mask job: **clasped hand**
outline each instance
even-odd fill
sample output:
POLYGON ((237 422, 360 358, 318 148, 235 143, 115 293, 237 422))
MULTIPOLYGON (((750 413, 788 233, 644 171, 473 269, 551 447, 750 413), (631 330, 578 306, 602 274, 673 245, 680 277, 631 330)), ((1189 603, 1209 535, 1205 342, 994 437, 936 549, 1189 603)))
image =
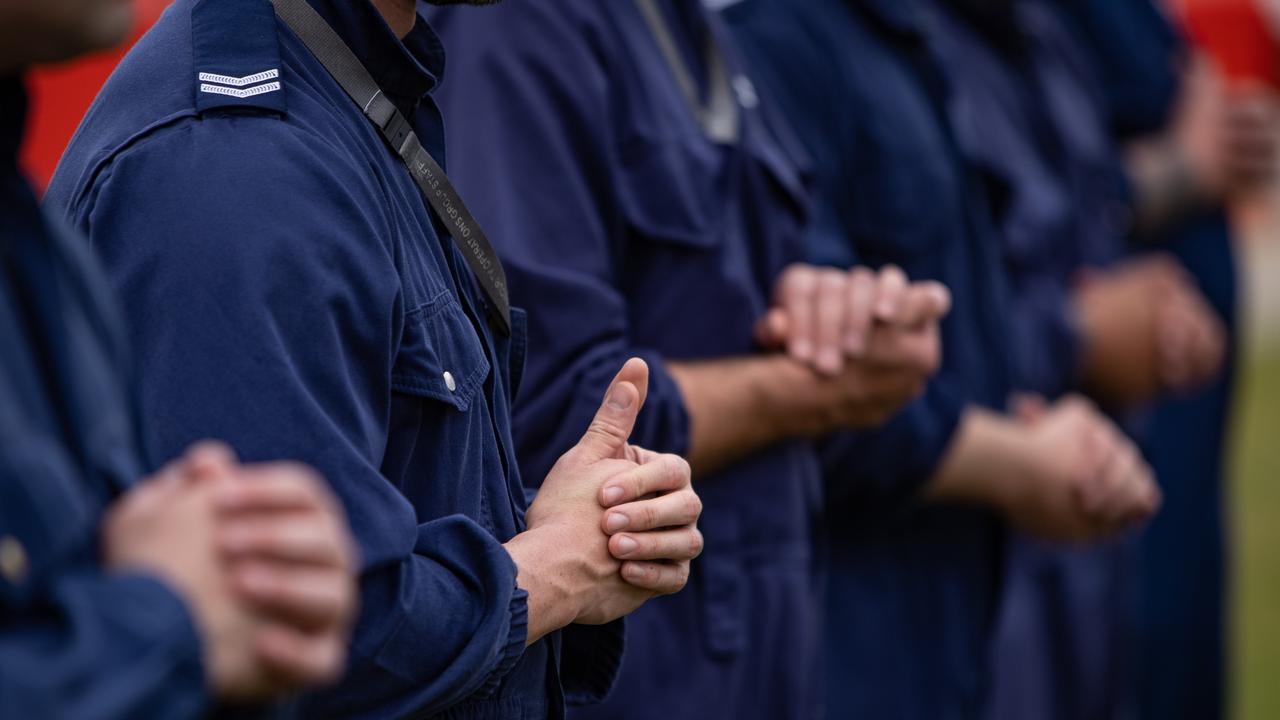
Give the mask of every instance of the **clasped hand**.
POLYGON ((758 323, 755 332, 758 343, 766 349, 783 350, 794 360, 810 367, 828 388, 830 397, 838 404, 837 425, 860 427, 878 424, 922 391, 926 381, 938 370, 941 360, 940 321, 950 310, 951 296, 946 286, 930 281, 911 283, 900 268, 890 265, 878 271, 859 266, 848 271, 797 264, 784 271, 775 288, 774 305, 758 323))
POLYGON ((203 442, 144 482, 109 508, 102 529, 104 565, 112 571, 151 574, 169 586, 186 602, 201 639, 205 670, 212 693, 223 702, 263 701, 310 685, 335 681, 344 669, 348 636, 357 609, 356 554, 343 509, 314 471, 293 462, 242 466, 225 445, 203 442))

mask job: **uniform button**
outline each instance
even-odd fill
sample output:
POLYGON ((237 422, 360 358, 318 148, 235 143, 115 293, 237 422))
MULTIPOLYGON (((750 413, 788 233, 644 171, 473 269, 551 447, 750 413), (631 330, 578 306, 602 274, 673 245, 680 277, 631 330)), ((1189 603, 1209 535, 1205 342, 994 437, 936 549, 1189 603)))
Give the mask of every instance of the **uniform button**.
POLYGON ((12 536, 4 536, 0 541, 0 574, 10 583, 16 585, 21 583, 26 577, 28 566, 28 558, 22 543, 12 536))
POLYGON ((447 388, 451 392, 455 392, 457 387, 455 379, 451 372, 445 371, 443 374, 443 378, 447 388))

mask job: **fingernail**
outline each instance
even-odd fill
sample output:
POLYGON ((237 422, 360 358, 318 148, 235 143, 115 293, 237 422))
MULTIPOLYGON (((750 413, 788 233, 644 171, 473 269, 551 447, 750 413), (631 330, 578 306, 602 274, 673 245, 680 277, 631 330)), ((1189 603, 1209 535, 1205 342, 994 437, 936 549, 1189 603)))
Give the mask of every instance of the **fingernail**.
POLYGON ((613 486, 605 489, 602 494, 603 500, 606 506, 611 506, 615 504, 620 500, 624 493, 623 487, 613 486))
POLYGON ((629 555, 636 550, 638 544, 633 538, 626 536, 621 536, 616 542, 618 553, 618 555, 624 557, 629 555))
POLYGON ((820 367, 825 371, 829 373, 834 373, 839 370, 841 362, 841 357, 839 353, 833 350, 827 349, 820 353, 817 361, 820 367))
POLYGON ((813 353, 813 349, 811 343, 805 340, 798 340, 793 345, 793 352, 799 359, 809 359, 813 353))
POLYGON ((610 408, 617 410, 626 410, 630 408, 632 403, 632 398, 631 393, 626 390, 622 384, 617 384, 609 393, 607 399, 607 403, 610 408))
POLYGON ((846 337, 845 346, 850 355, 857 356, 861 356, 865 350, 865 338, 861 335, 853 334, 846 337))
POLYGON ((611 513, 606 521, 606 527, 609 532, 616 532, 621 530, 627 526, 629 521, 627 517, 621 513, 611 513))

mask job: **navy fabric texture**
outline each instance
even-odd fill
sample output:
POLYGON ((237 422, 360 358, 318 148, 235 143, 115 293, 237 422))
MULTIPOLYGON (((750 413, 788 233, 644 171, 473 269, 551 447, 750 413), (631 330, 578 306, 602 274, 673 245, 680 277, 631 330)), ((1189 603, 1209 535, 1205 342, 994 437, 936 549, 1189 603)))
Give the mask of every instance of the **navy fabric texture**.
MULTIPOLYGON (((660 1, 679 51, 705 95, 704 42, 710 32, 726 54, 742 114, 741 141, 727 146, 710 141, 691 111, 635 2, 511 0, 486 10, 440 9, 431 16, 450 53, 450 71, 440 91, 457 182, 506 259, 513 299, 530 310, 530 362, 516 409, 516 438, 526 482, 535 483, 575 438, 568 428, 588 420, 610 378, 628 356, 647 359, 652 372, 648 398, 633 438, 653 450, 681 453, 688 449, 689 419, 681 396, 666 363, 754 354, 752 330, 783 267, 797 259, 808 206, 802 152, 780 128, 747 79, 723 27, 696 2, 660 1)), ((811 443, 788 441, 696 482, 705 507, 700 523, 707 545, 684 592, 651 602, 628 619, 628 647, 617 689, 605 705, 573 713, 580 718, 812 717, 817 711, 819 602, 811 543, 820 492, 818 460, 811 443)))
MULTIPOLYGON (((1014 336, 1024 351, 1016 354, 1016 388, 1053 397, 1078 388, 1077 345, 1070 310, 1074 277, 1081 268, 1105 266, 1122 255, 1128 197, 1118 153, 1107 132, 1104 100, 1091 58, 1068 30, 1056 8, 1035 0, 1018 0, 996 25, 977 14, 950 14, 940 7, 962 3, 935 2, 939 30, 934 44, 955 90, 951 107, 965 151, 984 172, 993 190, 1008 266, 1014 277, 1016 306, 1014 336), (1036 349, 1025 345, 1031 327, 1053 327, 1051 320, 1059 320, 1057 339, 1036 349)), ((1133 557, 1124 540, 1081 550, 1018 538, 1012 548, 994 652, 995 684, 987 714, 994 718, 1121 718, 1130 706, 1128 608, 1133 557)))
POLYGON ((147 467, 123 330, 101 272, 82 240, 44 217, 16 164, 27 105, 19 80, 0 77, 0 539, 8 556, 0 586, 0 716, 8 718, 203 717, 208 710, 199 638, 184 604, 173 591, 149 577, 104 572, 98 561, 98 528, 107 505, 141 478, 147 467))
MULTIPOLYGON (((559 677, 559 632, 526 648, 527 597, 515 584, 516 568, 501 544, 522 530, 525 499, 510 434, 511 402, 524 355, 523 316, 516 312, 513 337, 502 338, 487 325, 484 297, 455 246, 431 215, 405 167, 315 58, 275 16, 268 0, 178 0, 125 59, 93 105, 52 181, 48 201, 91 237, 130 316, 140 357, 142 410, 158 427, 152 462, 167 458, 198 437, 227 439, 248 461, 289 456, 313 465, 327 478, 344 503, 362 555, 361 610, 345 681, 303 700, 302 715, 559 718, 565 695, 585 701, 607 693, 621 650, 620 625, 566 630, 595 636, 559 677)), ((444 165, 443 122, 430 95, 445 62, 439 40, 422 20, 401 42, 369 3, 312 1, 410 121, 425 147, 444 165)))
MULTIPOLYGON (((1223 207, 1209 207, 1156 236, 1134 243, 1134 252, 1158 249, 1173 253, 1186 267, 1230 331, 1226 371, 1211 386, 1190 395, 1161 402, 1147 412, 1140 430, 1141 443, 1165 494, 1162 510, 1139 539, 1140 591, 1136 608, 1138 647, 1137 681, 1140 717, 1152 719, 1213 718, 1224 716, 1226 593, 1228 560, 1225 536, 1224 469, 1226 432, 1232 402, 1237 344, 1237 281, 1231 230, 1223 207)), ((1187 51, 1178 33, 1150 0, 1083 0, 1060 3, 1076 22, 1075 29, 1102 69, 1112 131, 1123 141, 1163 132, 1172 119, 1187 51)))
POLYGON ((999 238, 990 217, 982 181, 963 158, 946 116, 947 89, 925 42, 922 10, 917 2, 817 0, 799 5, 781 0, 746 0, 725 11, 753 62, 764 95, 784 109, 817 165, 817 220, 807 236, 806 254, 813 262, 838 266, 898 264, 914 279, 935 279, 950 286, 955 306, 943 325, 944 362, 924 397, 881 428, 838 442, 862 462, 829 465, 826 480, 831 564, 828 595, 826 711, 830 717, 975 718, 985 693, 987 656, 1000 583, 1003 529, 994 517, 978 510, 911 506, 892 512, 898 497, 867 493, 878 488, 917 489, 931 478, 966 407, 1003 408, 1010 385, 1007 333, 1008 291, 999 238))

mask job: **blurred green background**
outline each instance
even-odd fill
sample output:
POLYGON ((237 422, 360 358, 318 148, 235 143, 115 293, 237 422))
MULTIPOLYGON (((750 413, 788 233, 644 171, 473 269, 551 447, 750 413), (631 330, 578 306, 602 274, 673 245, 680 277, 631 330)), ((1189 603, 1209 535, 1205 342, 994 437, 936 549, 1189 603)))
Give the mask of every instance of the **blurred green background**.
POLYGON ((1234 558, 1232 678, 1236 720, 1275 720, 1280 717, 1280 234, 1276 223, 1262 224, 1269 229, 1247 247, 1244 263, 1250 320, 1249 338, 1243 356, 1235 427, 1232 496, 1234 558))

